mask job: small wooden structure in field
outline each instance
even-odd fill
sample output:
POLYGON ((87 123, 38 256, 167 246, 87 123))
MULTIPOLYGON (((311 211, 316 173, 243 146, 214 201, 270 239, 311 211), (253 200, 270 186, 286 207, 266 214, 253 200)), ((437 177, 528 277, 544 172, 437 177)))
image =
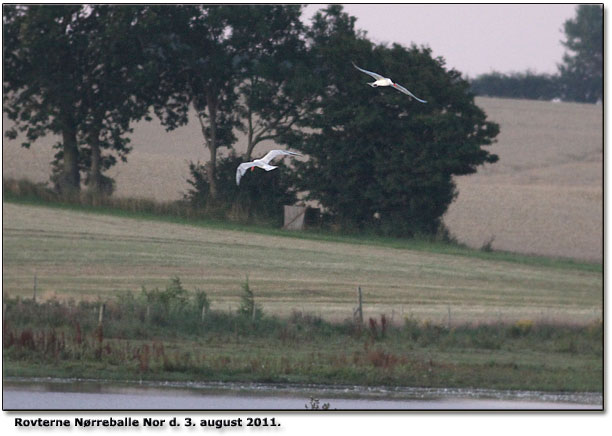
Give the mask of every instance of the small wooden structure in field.
POLYGON ((284 205, 284 222, 283 229, 294 230, 302 230, 307 227, 317 226, 319 224, 320 216, 320 210, 317 208, 313 208, 306 206, 292 206, 284 205))

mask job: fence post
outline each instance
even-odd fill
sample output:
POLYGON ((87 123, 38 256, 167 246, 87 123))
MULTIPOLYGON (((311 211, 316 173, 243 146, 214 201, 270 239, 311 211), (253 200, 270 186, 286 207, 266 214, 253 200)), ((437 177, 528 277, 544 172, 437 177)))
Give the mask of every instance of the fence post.
POLYGON ((34 278, 33 296, 33 301, 36 302, 37 284, 37 276, 35 273, 34 278))
POLYGON ((252 297, 253 295, 252 304, 252 321, 255 321, 256 319, 256 310, 255 297, 253 292, 252 297))
POLYGON ((104 303, 101 303, 100 306, 99 310, 99 314, 98 325, 102 325, 103 321, 104 307, 104 303))
POLYGON ((358 286, 358 306, 357 311, 359 318, 360 323, 362 326, 363 322, 363 318, 362 299, 362 291, 360 286, 358 286))

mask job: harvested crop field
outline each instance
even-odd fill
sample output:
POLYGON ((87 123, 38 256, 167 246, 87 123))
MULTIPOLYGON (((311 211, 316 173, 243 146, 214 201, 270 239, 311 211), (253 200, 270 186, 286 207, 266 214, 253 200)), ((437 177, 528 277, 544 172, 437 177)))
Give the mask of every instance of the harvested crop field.
MULTIPOLYGON (((447 212, 445 222, 451 232, 459 241, 478 248, 489 243, 493 249, 550 256, 566 257, 600 262, 603 256, 603 107, 598 105, 489 98, 479 97, 475 102, 487 112, 488 118, 500 124, 501 130, 497 143, 489 148, 500 156, 499 162, 482 168, 476 174, 457 178, 458 196, 447 212)), ((108 173, 117 180, 117 196, 149 197, 158 200, 179 199, 189 186, 187 182, 189 161, 203 161, 209 158, 202 139, 199 125, 192 123, 173 132, 166 132, 157 122, 136 123, 131 144, 134 148, 126 163, 120 163, 108 173)), ((50 172, 49 165, 54 153, 52 146, 59 138, 47 137, 32 145, 31 150, 21 149, 18 141, 9 141, 3 137, 3 176, 14 178, 27 178, 39 182, 48 181, 50 172)), ((255 152, 262 153, 274 146, 265 142, 255 152)), ((238 151, 245 149, 244 139, 235 146, 238 151)), ((4 117, 4 130, 11 123, 4 117)))
POLYGON ((350 319, 357 302, 357 286, 363 287, 364 317, 385 315, 395 323, 411 318, 440 324, 531 321, 582 324, 602 320, 602 273, 598 269, 567 263, 545 265, 535 262, 512 262, 479 256, 445 254, 384 246, 307 239, 114 216, 48 207, 5 203, 3 209, 3 295, 31 297, 35 275, 39 298, 105 299, 128 291, 140 292, 141 287, 164 289, 171 277, 178 276, 188 290, 206 290, 214 309, 236 311, 246 276, 258 302, 266 313, 287 316, 294 311, 317 315, 330 320, 350 319))
POLYGON ((478 105, 484 109, 490 119, 499 123, 501 130, 497 143, 489 148, 501 158, 497 163, 483 167, 476 174, 456 178, 459 195, 446 214, 445 222, 450 230, 461 241, 473 247, 480 247, 492 240, 492 249, 552 256, 562 256, 601 262, 603 255, 603 137, 602 106, 598 105, 484 98, 477 98, 478 105))

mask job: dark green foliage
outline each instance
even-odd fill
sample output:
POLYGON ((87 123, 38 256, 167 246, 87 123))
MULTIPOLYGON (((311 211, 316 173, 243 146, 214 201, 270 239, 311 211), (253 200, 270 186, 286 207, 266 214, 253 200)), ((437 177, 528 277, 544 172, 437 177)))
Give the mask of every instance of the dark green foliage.
POLYGON ((482 96, 499 97, 521 99, 546 100, 551 100, 562 97, 563 93, 559 76, 547 74, 538 74, 528 71, 525 73, 512 73, 506 74, 495 72, 480 75, 474 79, 470 81, 471 91, 476 95, 482 96))
POLYGON ((295 75, 302 71, 298 67, 303 45, 301 38, 303 25, 300 20, 301 5, 200 5, 183 6, 156 6, 151 9, 158 15, 162 55, 159 63, 165 68, 161 81, 162 88, 172 95, 170 103, 155 104, 156 113, 169 131, 188 122, 189 107, 195 109, 206 146, 210 153, 210 159, 199 173, 205 177, 205 184, 200 184, 198 191, 216 201, 216 207, 226 202, 226 194, 217 172, 222 170, 217 154, 220 149, 232 147, 236 140, 235 129, 242 131, 247 137, 246 159, 250 160, 254 147, 262 141, 278 139, 288 134, 301 112, 300 99, 307 95, 293 84, 295 75))
POLYGON ((243 292, 241 296, 241 302, 239 307, 237 313, 242 316, 253 320, 254 321, 259 319, 263 316, 263 312, 260 305, 256 303, 254 294, 249 285, 247 275, 245 282, 242 287, 243 288, 243 292))
POLYGON ((18 130, 26 133, 25 146, 48 132, 63 135, 54 165, 53 181, 61 192, 79 191, 82 175, 94 194, 110 195, 116 186, 104 172, 129 153, 130 122, 145 117, 150 106, 169 131, 187 123, 189 111, 194 110, 210 155, 209 163, 190 165, 193 189, 187 196, 192 203, 226 218, 281 221, 280 206, 294 202, 296 189, 307 192, 325 208, 334 224, 349 230, 371 229, 389 235, 435 234, 440 228, 440 218, 456 195, 452 176, 473 173, 478 165, 494 162, 497 157, 480 148, 493 142, 498 130, 473 103, 467 84, 456 71, 447 71, 441 58, 433 59, 428 48, 375 45, 355 28, 355 20, 335 4, 317 14, 310 29, 301 24, 301 5, 191 5, 4 6, 5 99, 3 108, 18 127, 6 134, 16 138, 18 130), (239 159, 233 155, 218 160, 218 150, 234 146, 237 129, 247 134, 246 160, 252 157, 256 145, 267 139, 299 149, 309 155, 305 163, 296 163, 297 181, 285 167, 264 175, 260 170, 248 174, 238 189, 233 180, 239 159), (351 60, 394 78, 430 103, 423 105, 392 89, 371 89, 365 84, 370 79, 352 67, 351 60))
POLYGON ((487 121, 484 113, 475 105, 467 83, 456 70, 445 70, 443 60, 431 58, 431 49, 399 46, 375 46, 354 29, 355 19, 342 12, 342 6, 334 5, 315 15, 312 27, 307 34, 313 73, 318 100, 299 124, 310 132, 288 139, 288 144, 310 156, 306 162, 295 162, 300 190, 308 192, 308 199, 318 200, 340 227, 360 229, 373 228, 386 235, 412 236, 419 233, 434 234, 439 230, 442 216, 456 195, 453 176, 474 173, 478 165, 495 162, 498 157, 481 148, 492 143, 499 130, 498 124, 487 121), (422 104, 393 89, 368 87, 371 78, 353 68, 352 61, 364 68, 374 70, 397 81, 428 102, 422 104))
POLYGON ((150 7, 157 20, 160 44, 158 60, 162 70, 160 85, 171 96, 170 103, 155 104, 155 112, 169 131, 187 123, 190 108, 194 108, 205 144, 210 154, 210 159, 206 166, 208 196, 216 200, 218 194, 217 175, 217 154, 220 148, 231 148, 236 139, 233 131, 239 124, 236 111, 238 102, 237 88, 240 83, 239 71, 243 44, 253 42, 244 40, 239 29, 241 24, 239 18, 242 8, 225 5, 158 5, 150 7))
POLYGON ((563 58, 563 64, 559 65, 559 71, 564 93, 564 99, 592 103, 603 100, 603 18, 604 10, 602 5, 582 5, 576 6, 576 17, 568 20, 564 24, 564 28, 566 39, 563 43, 568 50, 563 58))
POLYGON ((64 165, 59 186, 67 193, 79 189, 81 179, 78 171, 77 118, 77 105, 81 98, 80 76, 83 67, 78 60, 85 55, 87 43, 79 32, 67 32, 68 27, 74 24, 74 18, 79 16, 80 5, 52 6, 35 5, 29 6, 3 5, 3 110, 16 124, 16 128, 7 132, 7 137, 15 139, 18 131, 25 133, 26 139, 21 145, 28 148, 36 139, 49 133, 62 135, 64 154, 64 165))
MULTIPOLYGON (((146 321, 163 326, 180 318, 184 317, 190 308, 193 313, 193 305, 188 304, 189 300, 187 290, 183 288, 178 277, 173 277, 169 284, 163 292, 156 288, 152 290, 148 291, 143 287, 142 292, 146 301, 146 321)), ((197 304, 194 309, 197 311, 197 304)))
POLYGON ((227 217, 245 222, 270 223, 278 226, 282 225, 283 215, 283 206, 295 203, 297 199, 292 175, 288 167, 280 160, 273 164, 279 168, 269 172, 256 168, 243 176, 240 185, 236 185, 236 169, 244 160, 232 153, 219 159, 217 165, 216 178, 218 190, 216 199, 211 198, 209 186, 208 167, 199 163, 190 163, 189 167, 191 176, 188 182, 192 187, 185 196, 185 200, 189 202, 194 208, 204 209, 221 218, 227 217))
POLYGON ((17 125, 6 133, 9 138, 16 138, 18 131, 24 132, 27 140, 21 144, 27 147, 38 138, 49 133, 61 135, 62 139, 56 146, 59 150, 55 157, 53 180, 59 192, 69 194, 80 190, 81 172, 86 174, 85 182, 93 192, 109 195, 113 189, 112 180, 101 174, 116 163, 115 153, 124 162, 130 150, 129 140, 125 135, 131 132, 130 122, 146 117, 151 102, 147 96, 154 87, 152 82, 157 80, 145 58, 146 49, 138 18, 144 9, 138 6, 80 5, 29 5, 25 6, 4 6, 4 60, 7 73, 3 75, 3 109, 17 125))
POLYGON ((309 74, 306 68, 306 52, 303 37, 305 27, 300 18, 302 5, 251 5, 233 9, 237 11, 237 24, 234 28, 236 39, 241 41, 239 45, 239 67, 238 74, 241 78, 239 89, 240 98, 237 112, 240 118, 239 130, 246 134, 247 145, 245 159, 250 160, 257 145, 263 141, 270 140, 280 143, 284 137, 291 134, 296 122, 304 113, 307 102, 314 97, 308 89, 302 86, 303 76, 309 74))

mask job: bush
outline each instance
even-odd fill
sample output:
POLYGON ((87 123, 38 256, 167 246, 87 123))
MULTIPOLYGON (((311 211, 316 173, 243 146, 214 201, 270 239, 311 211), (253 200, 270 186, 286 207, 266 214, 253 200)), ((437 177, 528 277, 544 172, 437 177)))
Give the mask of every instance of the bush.
POLYGON ((523 73, 516 73, 504 74, 496 72, 484 74, 477 77, 471 81, 471 91, 476 95, 509 98, 541 100, 551 100, 559 97, 563 94, 560 77, 557 75, 541 74, 536 74, 530 71, 523 73))
POLYGON ((260 306, 256 304, 253 291, 249 288, 248 277, 247 277, 243 286, 243 294, 241 297, 241 303, 238 309, 238 314, 245 317, 249 318, 253 320, 258 320, 262 318, 263 312, 260 306))
POLYGON ((35 183, 25 179, 15 180, 17 179, 3 179, 3 194, 8 196, 32 198, 38 198, 47 201, 56 201, 59 199, 57 193, 48 187, 46 183, 35 183))
POLYGON ((190 162, 189 169, 191 177, 188 182, 192 187, 184 197, 194 208, 203 209, 220 217, 227 217, 234 220, 249 222, 265 222, 277 225, 282 225, 283 213, 283 206, 296 203, 297 199, 291 172, 287 166, 281 161, 273 163, 280 168, 269 172, 256 168, 244 175, 238 187, 235 177, 237 167, 245 160, 233 153, 228 156, 219 158, 217 162, 216 174, 217 178, 217 197, 214 201, 209 195, 209 187, 206 165, 190 162))
POLYGON ((170 279, 170 283, 163 292, 156 288, 148 292, 143 286, 142 292, 147 305, 147 321, 157 325, 164 326, 170 323, 174 324, 185 321, 195 316, 198 312, 196 304, 191 304, 187 291, 182 285, 178 276, 170 279))

